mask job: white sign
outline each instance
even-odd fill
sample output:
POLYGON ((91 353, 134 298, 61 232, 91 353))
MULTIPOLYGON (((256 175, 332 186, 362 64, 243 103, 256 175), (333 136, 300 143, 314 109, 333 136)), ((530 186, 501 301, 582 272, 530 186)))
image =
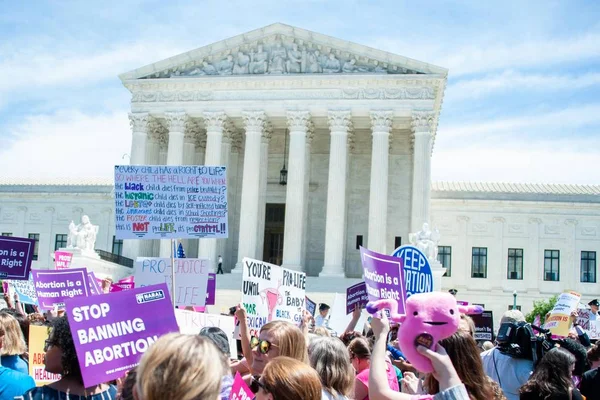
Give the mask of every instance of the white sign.
POLYGON ((579 293, 575 292, 565 291, 559 297, 548 319, 547 319, 544 327, 550 330, 552 334, 564 337, 568 336, 569 330, 571 325, 570 322, 570 315, 572 311, 576 310, 576 309, 581 297, 579 293))
POLYGON ((247 312, 247 318, 250 334, 257 336, 261 327, 272 320, 285 320, 298 325, 302 322, 302 313, 305 308, 305 295, 306 273, 286 269, 279 266, 248 258, 243 258, 242 300, 247 312))
POLYGON ((600 339, 600 330, 598 326, 598 322, 595 316, 590 309, 582 308, 578 308, 578 315, 577 322, 582 329, 586 331, 590 339, 600 339))
MULTIPOLYGON (((205 306, 208 280, 208 275, 211 270, 209 260, 205 259, 189 258, 175 258, 175 306, 205 306)), ((169 258, 138 257, 135 265, 134 280, 136 288, 146 286, 162 283, 167 283, 170 293, 173 293, 171 259, 169 258)))
POLYGON ((235 327, 234 317, 200 313, 192 311, 180 309, 175 309, 175 316, 180 329, 180 333, 187 334, 198 335, 201 329, 205 327, 217 327, 224 331, 228 336, 231 358, 237 359, 237 343, 233 336, 235 327))
POLYGON ((116 238, 121 239, 170 239, 193 238, 228 238, 227 175, 225 166, 163 166, 131 165, 129 166, 115 166, 115 194, 116 238))
POLYGON ((33 281, 32 273, 30 274, 28 280, 5 280, 8 284, 11 290, 11 298, 13 293, 17 293, 20 302, 27 304, 38 305, 38 300, 37 295, 33 281))

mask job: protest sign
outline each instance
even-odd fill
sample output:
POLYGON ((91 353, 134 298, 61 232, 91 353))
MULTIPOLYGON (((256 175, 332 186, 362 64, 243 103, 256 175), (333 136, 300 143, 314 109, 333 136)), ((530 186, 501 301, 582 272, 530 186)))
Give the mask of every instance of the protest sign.
POLYGON ((90 290, 90 295, 96 295, 103 294, 103 293, 100 286, 99 285, 99 281, 95 276, 94 272, 88 272, 88 283, 90 290))
POLYGON ((242 301, 247 312, 247 318, 250 334, 258 336, 258 332, 263 325, 273 320, 285 320, 298 325, 302 322, 302 312, 305 306, 305 294, 306 274, 301 272, 283 268, 279 266, 248 258, 243 258, 242 301))
POLYGON ((72 253, 65 251, 55 251, 55 270, 57 270, 68 269, 71 263, 73 255, 72 253))
MULTIPOLYGON (((175 272, 175 305, 180 307, 189 306, 205 306, 208 280, 208 276, 210 269, 210 265, 209 260, 205 259, 189 258, 174 258, 175 272)), ((171 259, 167 258, 138 257, 135 264, 134 280, 137 287, 141 287, 161 283, 167 283, 169 289, 169 293, 173 293, 172 288, 172 274, 171 259)))
POLYGON ((590 339, 600 339, 600 329, 598 329, 597 320, 590 309, 582 308, 577 308, 578 316, 576 321, 582 329, 586 331, 590 339))
POLYGON ((206 305, 215 305, 216 297, 216 274, 214 273, 209 273, 208 276, 207 288, 206 305))
POLYGON ((568 336, 569 330, 571 325, 570 316, 571 312, 575 310, 581 297, 581 294, 571 291, 564 291, 559 297, 545 324, 545 328, 550 330, 553 335, 564 337, 568 336))
POLYGON ((64 308, 64 303, 66 299, 78 297, 86 297, 90 295, 87 270, 84 268, 79 269, 53 270, 32 270, 33 278, 40 308, 44 310, 51 310, 56 306, 60 308, 64 308))
POLYGON ((239 372, 236 373, 231 389, 229 400, 251 400, 255 398, 255 396, 252 392, 250 388, 247 386, 239 372))
POLYGON ((128 276, 130 277, 124 278, 116 282, 111 284, 109 292, 116 292, 133 289, 135 287, 134 278, 133 276, 128 276))
POLYGON ((430 264, 425 254, 415 246, 407 245, 398 248, 393 252, 392 256, 401 258, 404 272, 404 277, 406 288, 406 296, 408 297, 413 294, 429 292, 433 291, 433 276, 430 264))
POLYGON ((474 340, 493 341, 493 311, 483 311, 483 314, 478 314, 470 315, 475 325, 474 340))
POLYGON ((365 307, 369 300, 367 295, 366 286, 365 282, 361 282, 348 288, 346 292, 346 314, 352 313, 355 307, 359 306, 361 309, 365 307))
POLYGON ((121 239, 141 239, 228 238, 227 175, 225 166, 170 166, 130 165, 128 166, 115 166, 115 196, 116 238, 121 239))
POLYGON ((403 269, 401 258, 380 254, 361 247, 361 259, 364 272, 364 279, 368 295, 370 301, 389 298, 397 301, 398 307, 397 313, 401 315, 405 314, 405 305, 406 295, 403 269))
POLYGON ((224 331, 228 336, 230 349, 230 358, 237 358, 237 344, 234 335, 235 326, 234 317, 211 314, 206 314, 188 310, 176 309, 175 314, 179 328, 181 333, 197 335, 203 327, 217 327, 224 331))
POLYGON ((0 236, 0 279, 27 280, 29 276, 35 245, 35 239, 0 236))
POLYGON ((17 293, 20 302, 24 304, 38 305, 38 300, 37 295, 34 284, 32 275, 30 272, 28 280, 8 280, 4 281, 10 289, 12 293, 17 293))
POLYGON ((67 314, 83 379, 84 387, 89 387, 121 377, 128 370, 138 365, 142 354, 163 334, 179 331, 168 292, 167 285, 163 284, 139 288, 106 295, 74 298, 66 300, 67 314))
POLYGON ((307 297, 305 296, 306 305, 305 308, 313 317, 315 315, 316 307, 316 303, 307 297))
POLYGON ((35 380, 36 386, 41 386, 49 384, 60 379, 61 375, 48 372, 45 369, 45 355, 44 346, 49 334, 49 328, 45 326, 30 325, 29 330, 29 354, 28 358, 29 364, 29 375, 35 380))

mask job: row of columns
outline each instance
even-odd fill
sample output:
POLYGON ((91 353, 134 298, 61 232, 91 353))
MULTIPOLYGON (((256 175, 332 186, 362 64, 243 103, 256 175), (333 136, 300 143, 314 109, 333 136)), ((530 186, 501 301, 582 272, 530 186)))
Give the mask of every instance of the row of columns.
MULTIPOLYGON (((269 140, 272 130, 264 111, 248 111, 242 113, 245 135, 245 141, 240 216, 238 258, 234 272, 241 272, 241 262, 244 257, 262 258, 258 252, 264 233, 259 231, 265 216, 269 140)), ((290 138, 288 178, 286 189, 286 202, 283 267, 301 271, 304 263, 308 202, 311 145, 313 134, 313 126, 309 111, 287 111, 287 121, 290 138)), ((346 194, 349 160, 349 145, 352 135, 352 114, 346 110, 331 110, 327 113, 330 132, 330 151, 327 202, 324 265, 321 276, 343 276, 345 263, 347 198, 346 194)), ((371 111, 372 144, 368 234, 368 249, 386 254, 390 134, 392 129, 393 111, 371 111)), ((433 113, 414 111, 412 122, 414 141, 412 207, 411 227, 413 231, 429 218, 430 165, 433 113)), ((204 165, 227 165, 231 148, 231 122, 223 111, 203 113, 207 134, 204 165)), ((168 127, 168 148, 166 165, 192 164, 195 158, 183 156, 190 150, 185 148, 187 126, 192 121, 185 112, 164 113, 168 127)), ((131 113, 130 118, 133 134, 131 156, 131 164, 149 164, 146 152, 150 116, 146 113, 131 113)), ((201 239, 197 255, 216 261, 217 243, 216 239, 201 239)), ((140 241, 129 240, 124 242, 124 256, 134 258, 140 254, 140 241)), ((161 240, 160 257, 169 257, 171 250, 169 240, 161 240)))

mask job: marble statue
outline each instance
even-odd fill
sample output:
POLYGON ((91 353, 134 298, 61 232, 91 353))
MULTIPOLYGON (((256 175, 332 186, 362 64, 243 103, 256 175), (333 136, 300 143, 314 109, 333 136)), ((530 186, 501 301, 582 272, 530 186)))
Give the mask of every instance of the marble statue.
POLYGON ((438 246, 440 238, 440 234, 438 229, 432 232, 429 228, 429 223, 424 223, 421 231, 409 235, 410 242, 425 254, 428 260, 432 261, 437 260, 438 246))
POLYGON ((72 220, 69 226, 69 233, 67 237, 67 248, 74 248, 79 249, 85 252, 94 252, 95 244, 99 228, 97 225, 93 225, 87 215, 83 215, 81 218, 81 223, 76 226, 72 220))
POLYGON ((215 67, 204 60, 202 63, 202 67, 198 67, 188 73, 188 76, 201 75, 217 75, 218 73, 215 67))
POLYGON ((321 73, 322 71, 322 67, 319 62, 319 52, 320 51, 316 50, 313 52, 308 52, 307 55, 307 62, 306 60, 307 67, 306 72, 309 73, 321 73))
POLYGON ((298 46, 295 42, 292 47, 288 52, 288 59, 286 65, 287 73, 301 73, 302 57, 302 52, 298 50, 298 46))
POLYGON ((219 64, 219 66, 218 71, 219 75, 231 75, 233 71, 234 62, 233 61, 233 57, 232 55, 228 55, 226 59, 222 60, 219 64))
POLYGON ((340 72, 341 68, 341 64, 339 60, 337 59, 333 53, 329 53, 329 58, 326 63, 323 67, 323 73, 336 73, 340 72))
POLYGON ((237 55, 236 62, 233 68, 233 74, 238 75, 244 74, 248 74, 249 72, 250 57, 242 52, 240 51, 237 55))
POLYGON ((251 52, 250 57, 249 73, 254 74, 266 74, 268 67, 268 53, 263 50, 263 46, 259 44, 257 47, 257 53, 251 52))
POLYGON ((285 68, 286 66, 287 53, 286 49, 282 46, 281 42, 277 42, 275 46, 271 51, 271 56, 269 66, 269 73, 274 74, 280 74, 286 72, 285 68))
POLYGON ((369 72, 369 68, 367 67, 361 66, 357 66, 356 64, 356 60, 357 59, 353 58, 344 63, 344 64, 342 68, 342 72, 347 73, 352 73, 369 72))

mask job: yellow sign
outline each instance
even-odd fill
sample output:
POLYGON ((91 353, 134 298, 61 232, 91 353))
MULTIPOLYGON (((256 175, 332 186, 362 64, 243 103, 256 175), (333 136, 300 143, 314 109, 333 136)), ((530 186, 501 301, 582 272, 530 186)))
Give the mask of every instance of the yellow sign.
POLYGON ((576 310, 581 297, 579 293, 571 291, 564 291, 559 297, 551 313, 544 326, 545 328, 550 330, 553 335, 564 337, 568 336, 571 325, 570 314, 576 310))
POLYGON ((29 375, 33 377, 37 386, 47 385, 60 379, 62 375, 50 373, 45 370, 45 357, 44 346, 48 336, 48 327, 42 326, 31 325, 29 332, 29 375))

